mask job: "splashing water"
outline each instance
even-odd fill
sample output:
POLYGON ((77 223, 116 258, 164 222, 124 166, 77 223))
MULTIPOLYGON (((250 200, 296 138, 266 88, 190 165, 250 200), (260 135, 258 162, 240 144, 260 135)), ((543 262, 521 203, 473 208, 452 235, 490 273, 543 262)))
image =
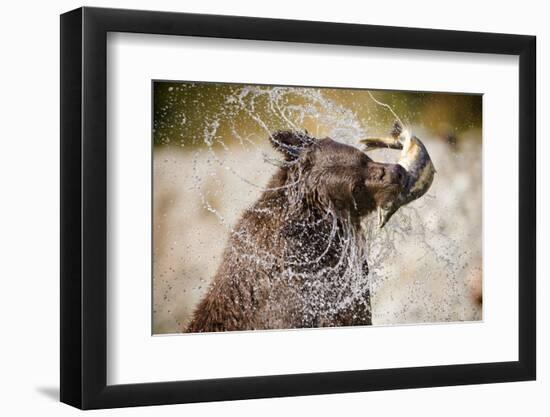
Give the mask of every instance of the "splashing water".
MULTIPOLYGON (((249 208, 268 187, 268 179, 284 161, 270 148, 268 138, 275 130, 309 131, 310 135, 319 138, 327 136, 337 141, 354 146, 371 131, 383 132, 388 130, 390 120, 401 120, 391 106, 374 97, 370 91, 328 90, 323 89, 255 86, 234 86, 214 108, 189 114, 184 109, 176 114, 182 131, 175 140, 173 135, 159 135, 162 146, 155 149, 155 225, 154 298, 155 332, 176 333, 185 326, 196 303, 208 288, 229 236, 235 236, 249 251, 244 254, 265 265, 275 262, 272 254, 258 249, 247 233, 236 230, 235 226, 243 210, 249 208), (184 248, 164 241, 185 241, 184 248), (175 152, 174 141, 184 152, 175 152), (192 134, 185 127, 194 122, 192 134)), ((372 216, 364 219, 361 240, 352 233, 336 237, 336 226, 326 231, 325 240, 331 243, 338 238, 344 248, 341 259, 331 268, 292 278, 308 281, 309 288, 303 295, 311 298, 310 304, 315 313, 323 310, 327 291, 335 291, 334 285, 327 289, 322 277, 338 269, 347 285, 336 297, 342 309, 362 294, 364 287, 370 288, 373 299, 373 324, 469 320, 480 318, 480 312, 468 303, 465 276, 470 273, 470 263, 479 262, 481 252, 480 183, 461 172, 461 163, 467 153, 470 166, 473 158, 481 170, 480 152, 475 146, 457 157, 439 143, 423 138, 440 172, 431 191, 418 201, 400 209, 384 229, 378 229, 372 216), (367 258, 369 274, 363 274, 363 260, 367 258), (479 202, 464 198, 479 193, 479 202)), ((179 93, 198 88, 200 84, 186 83, 173 89, 175 105, 179 93)), ((370 155, 375 159, 397 160, 397 154, 382 150, 370 155)), ((292 259, 297 263, 315 263, 315 259, 292 259)), ((197 105, 208 98, 198 96, 197 105)), ((289 185, 299 185, 300 177, 289 185)))

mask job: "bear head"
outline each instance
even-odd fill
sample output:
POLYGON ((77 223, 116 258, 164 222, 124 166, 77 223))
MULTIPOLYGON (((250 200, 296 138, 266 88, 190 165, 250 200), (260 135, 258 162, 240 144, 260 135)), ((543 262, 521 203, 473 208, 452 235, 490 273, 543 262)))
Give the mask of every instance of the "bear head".
POLYGON ((341 143, 328 138, 316 139, 303 132, 280 131, 270 135, 271 144, 285 157, 281 167, 286 176, 286 183, 295 183, 299 191, 298 195, 310 205, 341 213, 348 213, 353 217, 361 217, 389 204, 395 200, 406 184, 407 173, 401 165, 375 162, 367 154, 352 146, 341 143))

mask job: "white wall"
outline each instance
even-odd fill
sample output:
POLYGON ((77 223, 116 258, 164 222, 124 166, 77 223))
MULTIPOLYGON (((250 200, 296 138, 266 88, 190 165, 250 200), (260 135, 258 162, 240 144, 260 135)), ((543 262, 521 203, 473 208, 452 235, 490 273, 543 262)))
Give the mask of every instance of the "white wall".
MULTIPOLYGON (((58 403, 58 286, 59 134, 59 13, 81 6, 78 1, 61 0, 56 2, 5 2, 2 9, 0 63, 0 110, 2 148, 0 166, 2 201, 0 205, 0 241, 2 257, 0 315, 3 329, 0 360, 1 409, 4 415, 24 415, 39 412, 43 415, 72 415, 78 413, 74 409, 58 403)), ((550 285, 546 277, 550 271, 549 265, 539 262, 539 345, 538 382, 533 382, 294 398, 102 411, 98 415, 209 415, 295 415, 302 414, 331 415, 349 413, 377 415, 447 416, 482 415, 547 415, 550 408, 547 396, 550 389, 550 365, 545 353, 549 351, 550 331, 545 319, 550 315, 550 303, 543 302, 550 294, 550 285)), ((543 2, 529 1, 487 4, 479 1, 463 0, 459 2, 394 0, 390 2, 364 2, 343 0, 327 3, 284 0, 266 2, 250 0, 204 0, 193 2, 158 0, 88 1, 87 5, 176 11, 243 15, 437 28, 534 34, 538 36, 538 115, 540 128, 543 111, 550 95, 549 84, 541 75, 548 72, 550 33, 543 2)), ((539 213, 550 210, 549 192, 541 186, 550 174, 550 164, 543 168, 539 157, 539 213)), ((539 215, 539 260, 547 253, 550 243, 548 239, 549 220, 539 215)), ((550 144, 541 140, 544 131, 539 128, 539 155, 550 150, 550 144)))

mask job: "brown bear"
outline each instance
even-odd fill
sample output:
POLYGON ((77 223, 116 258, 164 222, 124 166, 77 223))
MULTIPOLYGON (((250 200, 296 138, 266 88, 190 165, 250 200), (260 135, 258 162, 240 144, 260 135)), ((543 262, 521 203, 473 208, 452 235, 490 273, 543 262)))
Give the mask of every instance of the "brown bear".
POLYGON ((271 144, 285 157, 261 196, 252 207, 246 210, 231 233, 219 268, 206 294, 196 309, 186 332, 203 332, 264 329, 279 329, 334 326, 371 325, 371 315, 365 235, 362 230, 361 219, 378 208, 391 204, 405 186, 407 173, 401 165, 376 163, 359 149, 330 139, 315 139, 304 133, 284 131, 270 135, 271 144))

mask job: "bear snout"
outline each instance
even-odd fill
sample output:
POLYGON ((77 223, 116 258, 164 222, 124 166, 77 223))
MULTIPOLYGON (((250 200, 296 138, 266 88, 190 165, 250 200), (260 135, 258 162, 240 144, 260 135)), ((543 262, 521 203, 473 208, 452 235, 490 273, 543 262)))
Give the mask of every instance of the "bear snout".
POLYGON ((402 187, 404 186, 407 174, 405 170, 401 165, 395 164, 387 164, 371 162, 368 168, 367 183, 371 182, 378 183, 381 185, 398 185, 402 187))
POLYGON ((395 164, 371 163, 365 183, 367 193, 372 199, 372 204, 369 208, 369 212, 373 210, 377 207, 383 207, 393 202, 404 189, 406 185, 408 175, 406 171, 402 166, 395 164))
POLYGON ((386 174, 384 178, 388 184, 395 184, 401 187, 405 186, 405 182, 407 174, 405 170, 401 165, 397 164, 388 164, 385 168, 386 174))

